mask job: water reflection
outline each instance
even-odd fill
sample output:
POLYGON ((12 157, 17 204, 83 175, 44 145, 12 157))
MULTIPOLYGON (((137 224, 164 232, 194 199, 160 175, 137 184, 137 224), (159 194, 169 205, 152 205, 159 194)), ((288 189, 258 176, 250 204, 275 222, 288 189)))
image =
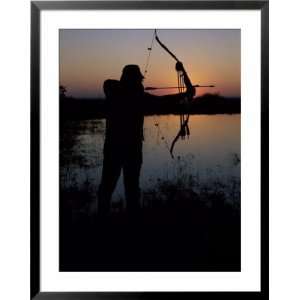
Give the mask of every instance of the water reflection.
MULTIPOLYGON (((240 115, 190 115, 190 126, 191 134, 189 139, 179 140, 174 151, 175 159, 172 159, 169 152, 170 144, 178 130, 178 117, 173 115, 167 116, 150 116, 145 118, 144 133, 145 138, 143 150, 143 164, 140 180, 145 202, 149 193, 153 191, 163 183, 171 182, 175 184, 185 184, 197 192, 210 183, 214 182, 222 185, 228 201, 238 203, 240 199, 240 115), (232 193, 232 185, 236 186, 232 193)), ((92 120, 70 121, 63 124, 60 148, 60 184, 62 193, 73 189, 75 193, 84 192, 88 193, 88 200, 85 209, 94 211, 96 202, 96 192, 101 178, 105 125, 105 119, 96 119, 92 120)), ((122 175, 113 196, 113 202, 119 202, 125 200, 122 175)))

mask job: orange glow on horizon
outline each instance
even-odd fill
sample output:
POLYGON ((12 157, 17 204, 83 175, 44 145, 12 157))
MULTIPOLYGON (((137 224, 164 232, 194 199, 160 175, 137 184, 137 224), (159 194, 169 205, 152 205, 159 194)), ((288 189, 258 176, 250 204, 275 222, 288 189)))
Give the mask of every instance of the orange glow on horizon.
MULTIPOLYGON (((60 30, 60 84, 67 88, 67 94, 76 97, 103 97, 102 84, 107 79, 119 79, 123 68, 127 64, 138 64, 143 73, 150 40, 154 31, 150 30, 60 30)), ((197 88, 197 96, 207 93, 218 93, 225 96, 240 96, 240 30, 159 30, 160 39, 179 57, 182 58, 185 68, 193 84, 205 85, 212 84, 216 86, 215 88, 197 88)), ((158 45, 154 43, 152 51, 147 75, 144 81, 144 86, 162 87, 167 86, 177 86, 177 77, 175 69, 175 61, 158 45)), ((176 89, 172 90, 150 91, 150 93, 157 94, 177 93, 176 89)))

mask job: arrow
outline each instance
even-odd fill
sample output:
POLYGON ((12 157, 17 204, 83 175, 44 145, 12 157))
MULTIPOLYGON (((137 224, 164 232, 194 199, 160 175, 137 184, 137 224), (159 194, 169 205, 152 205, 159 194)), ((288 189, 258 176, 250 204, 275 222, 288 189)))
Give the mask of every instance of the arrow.
MULTIPOLYGON (((146 87, 145 90, 150 90, 165 89, 174 89, 179 87, 177 86, 178 87, 172 86, 174 87, 146 87)), ((196 88, 201 87, 207 87, 211 88, 216 86, 214 85, 194 85, 192 86, 196 88)))

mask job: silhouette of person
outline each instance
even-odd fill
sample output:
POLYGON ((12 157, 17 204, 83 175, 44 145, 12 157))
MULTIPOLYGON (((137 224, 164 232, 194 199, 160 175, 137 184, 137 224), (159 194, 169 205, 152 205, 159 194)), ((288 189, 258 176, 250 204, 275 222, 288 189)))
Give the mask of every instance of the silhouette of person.
POLYGON ((136 215, 140 208, 140 191, 139 180, 142 163, 142 155, 144 112, 146 105, 152 101, 162 100, 174 102, 182 99, 182 94, 177 94, 162 96, 157 96, 144 92, 144 88, 142 82, 144 77, 137 65, 126 65, 123 69, 120 80, 113 80, 109 79, 105 81, 103 86, 107 104, 107 112, 105 140, 103 154, 103 165, 101 181, 98 192, 98 212, 100 216, 109 216, 111 197, 123 169, 123 174, 127 212, 132 215, 136 215))

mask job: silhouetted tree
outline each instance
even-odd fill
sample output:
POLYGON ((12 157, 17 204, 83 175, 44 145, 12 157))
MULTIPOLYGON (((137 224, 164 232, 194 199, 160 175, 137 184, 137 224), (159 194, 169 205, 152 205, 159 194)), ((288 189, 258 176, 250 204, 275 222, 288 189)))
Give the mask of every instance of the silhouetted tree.
POLYGON ((66 94, 67 90, 65 86, 61 85, 59 87, 59 91, 60 99, 65 99, 66 98, 66 94))

